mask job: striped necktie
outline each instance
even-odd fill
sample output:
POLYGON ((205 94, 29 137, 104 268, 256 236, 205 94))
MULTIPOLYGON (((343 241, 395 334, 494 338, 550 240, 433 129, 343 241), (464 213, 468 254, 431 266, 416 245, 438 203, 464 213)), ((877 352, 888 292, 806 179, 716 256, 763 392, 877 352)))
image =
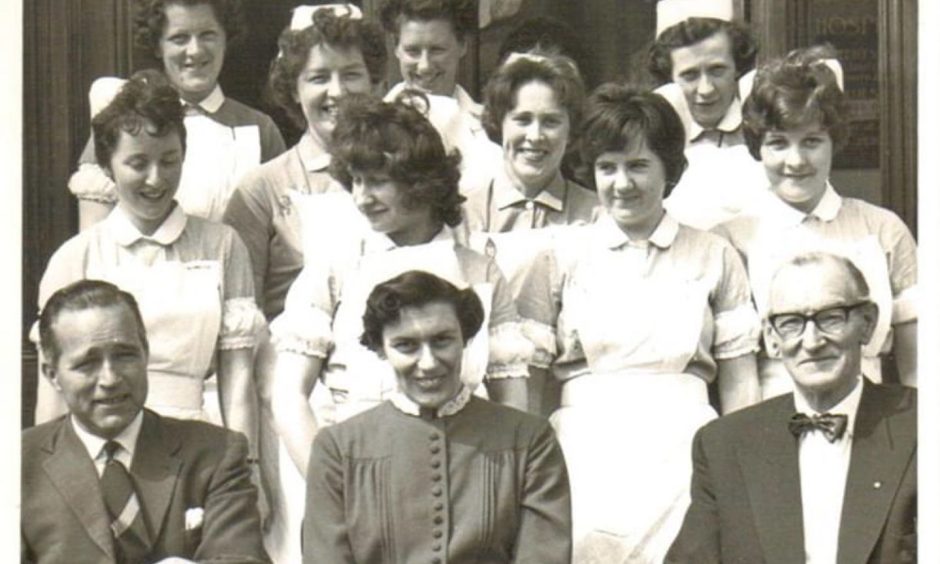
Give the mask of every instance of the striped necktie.
POLYGON ((131 477, 126 467, 114 457, 121 445, 115 441, 108 441, 104 447, 107 458, 105 469, 100 479, 100 485, 105 505, 111 520, 110 528, 114 539, 117 561, 121 563, 134 563, 143 561, 151 548, 151 539, 145 523, 138 497, 131 477))

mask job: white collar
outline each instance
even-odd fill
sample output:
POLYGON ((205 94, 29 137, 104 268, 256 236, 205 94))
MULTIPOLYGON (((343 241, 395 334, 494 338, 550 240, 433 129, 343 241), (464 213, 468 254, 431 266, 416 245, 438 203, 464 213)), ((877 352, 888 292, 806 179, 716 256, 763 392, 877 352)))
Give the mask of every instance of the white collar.
POLYGON ((297 151, 304 168, 309 172, 321 172, 326 170, 330 164, 331 160, 331 155, 328 150, 324 141, 312 131, 308 130, 301 138, 297 145, 297 151))
POLYGON ((187 224, 187 216, 178 204, 174 204, 173 210, 153 234, 148 236, 141 233, 119 204, 112 210, 106 219, 105 227, 111 232, 118 244, 127 247, 140 240, 149 240, 165 246, 172 244, 180 237, 187 224))
POLYGON ((458 84, 457 83, 453 96, 456 100, 459 107, 462 112, 470 114, 478 118, 482 115, 482 105, 473 100, 469 93, 458 84))
MULTIPOLYGON (((468 387, 462 386, 460 391, 454 397, 437 409, 435 413, 435 417, 440 418, 451 416, 459 412, 469 403, 472 393, 468 387)), ((399 390, 391 394, 390 401, 394 407, 406 414, 416 416, 420 416, 420 406, 399 390)))
MULTIPOLYGON (((494 186, 494 203, 497 209, 501 210, 528 200, 522 192, 518 189, 510 178, 506 170, 507 165, 503 164, 499 169, 493 180, 494 186)), ((540 191, 531 201, 545 206, 559 212, 563 211, 565 194, 566 182, 559 170, 545 188, 540 191)))
POLYGON ((803 222, 808 216, 813 216, 824 222, 831 222, 837 217, 842 205, 842 198, 828 181, 823 196, 812 211, 805 213, 791 206, 782 200, 770 189, 765 190, 762 216, 775 219, 786 225, 797 225, 803 222))
POLYGON ((225 101, 225 97, 219 84, 216 84, 215 88, 203 99, 197 103, 193 104, 181 99, 182 104, 194 105, 199 107, 210 114, 216 113, 225 101))
MULTIPOLYGON (((598 236, 601 244, 611 249, 616 249, 628 245, 637 246, 646 243, 631 240, 608 214, 604 214, 596 220, 598 236)), ((679 224, 668 212, 664 212, 662 219, 647 240, 651 244, 661 249, 666 249, 670 247, 678 234, 679 224)))
MULTIPOLYGON (((732 101, 723 117, 714 129, 722 132, 729 133, 736 132, 740 127, 742 123, 742 105, 739 98, 735 97, 732 101)), ((694 140, 701 136, 706 130, 693 118, 689 126, 688 140, 694 140)))
MULTIPOLYGON (((826 412, 833 414, 843 414, 847 416, 846 436, 851 437, 853 433, 854 424, 861 398, 863 387, 863 378, 859 376, 855 385, 851 392, 837 404, 826 412)), ((794 403, 796 411, 810 416, 815 415, 819 415, 822 413, 814 410, 798 388, 794 386, 794 403)))
MULTIPOLYGON (((385 234, 376 232, 367 227, 368 231, 363 238, 363 249, 365 254, 379 253, 401 248, 385 234)), ((431 240, 424 244, 447 242, 456 243, 454 229, 442 223, 442 228, 438 232, 431 240)))
MULTIPOLYGON (((137 440, 141 430, 143 417, 144 413, 142 408, 130 423, 112 440, 120 444, 122 448, 128 452, 129 456, 128 460, 133 461, 133 457, 136 449, 137 440)), ((82 427, 76 420, 74 415, 70 415, 70 422, 79 439, 87 451, 93 462, 102 454, 103 447, 109 440, 93 434, 82 427)))

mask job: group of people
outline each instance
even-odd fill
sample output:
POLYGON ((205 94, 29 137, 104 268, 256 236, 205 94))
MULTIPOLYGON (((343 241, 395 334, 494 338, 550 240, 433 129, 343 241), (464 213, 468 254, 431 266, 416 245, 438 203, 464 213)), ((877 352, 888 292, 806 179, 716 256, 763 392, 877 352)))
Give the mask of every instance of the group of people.
POLYGON ((268 92, 304 134, 289 150, 270 117, 224 96, 217 80, 227 50, 242 32, 238 0, 138 0, 135 37, 162 60, 162 70, 97 80, 90 91, 93 135, 68 186, 79 199, 81 231, 52 255, 40 285, 35 339, 42 354, 36 426, 23 432, 22 560, 37 562, 155 562, 165 559, 288 563, 459 562, 916 562, 916 244, 907 226, 889 210, 838 194, 829 181, 833 155, 847 141, 849 118, 836 53, 829 45, 803 48, 754 68, 758 44, 725 2, 661 1, 648 67, 658 89, 608 82, 588 92, 559 22, 520 28, 486 83, 480 105, 457 83, 458 67, 479 17, 476 0, 383 0, 374 22, 352 3, 296 7, 269 69, 268 92), (383 93, 389 34, 403 81, 383 93))

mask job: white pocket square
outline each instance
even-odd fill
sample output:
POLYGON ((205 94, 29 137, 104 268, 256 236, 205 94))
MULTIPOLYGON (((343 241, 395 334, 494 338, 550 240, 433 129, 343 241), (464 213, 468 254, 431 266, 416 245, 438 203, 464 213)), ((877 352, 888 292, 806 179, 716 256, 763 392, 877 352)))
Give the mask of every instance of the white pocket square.
POLYGON ((188 531, 194 530, 202 526, 203 522, 204 510, 200 507, 186 509, 184 520, 185 520, 185 530, 188 531))

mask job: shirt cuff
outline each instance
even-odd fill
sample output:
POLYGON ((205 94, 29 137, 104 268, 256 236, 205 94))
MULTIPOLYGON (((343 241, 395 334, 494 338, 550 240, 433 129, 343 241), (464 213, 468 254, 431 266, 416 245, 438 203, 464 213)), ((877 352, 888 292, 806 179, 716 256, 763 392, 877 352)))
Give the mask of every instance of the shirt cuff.
POLYGON ((760 321, 755 310, 749 305, 743 305, 734 309, 721 312, 715 315, 715 339, 713 347, 713 354, 716 359, 726 359, 739 357, 755 352, 759 349, 760 321))
POLYGON ((533 356, 533 344, 524 334, 522 324, 516 320, 499 324, 489 329, 489 355, 486 379, 524 378, 529 376, 528 368, 533 356))
POLYGON ((918 320, 917 306, 918 296, 918 286, 914 285, 903 290, 893 299, 891 325, 897 325, 918 320))
POLYGON ((117 200, 114 182, 110 179, 98 165, 85 163, 79 166, 78 170, 70 177, 68 184, 69 190, 80 200, 92 201, 107 204, 114 204, 117 200))
POLYGON ((332 325, 332 318, 319 308, 311 306, 299 311, 295 308, 286 308, 283 313, 274 319, 270 325, 271 339, 277 352, 292 352, 312 357, 325 358, 329 355, 333 342, 332 325))
POLYGON ((266 325, 264 317, 258 308, 253 298, 248 297, 225 299, 222 315, 222 327, 219 340, 219 349, 224 350, 229 350, 253 348, 258 341, 259 335, 266 325))

